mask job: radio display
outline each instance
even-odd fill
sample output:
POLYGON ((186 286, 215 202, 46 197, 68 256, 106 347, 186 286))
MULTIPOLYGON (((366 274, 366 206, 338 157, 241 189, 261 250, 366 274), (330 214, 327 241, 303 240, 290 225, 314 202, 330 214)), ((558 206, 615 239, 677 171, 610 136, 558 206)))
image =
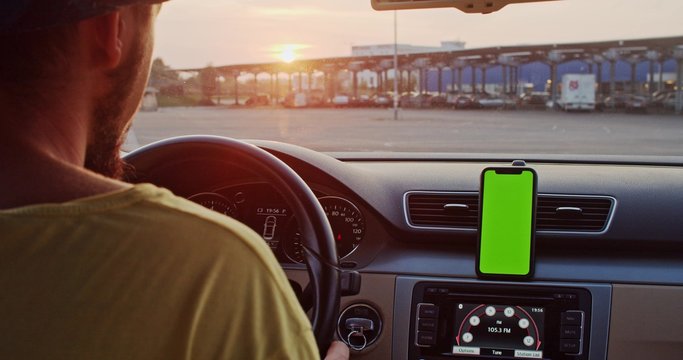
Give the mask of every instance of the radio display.
POLYGON ((539 359, 543 358, 545 308, 541 307, 486 304, 458 303, 455 310, 455 324, 452 354, 460 356, 481 356, 490 357, 539 359))

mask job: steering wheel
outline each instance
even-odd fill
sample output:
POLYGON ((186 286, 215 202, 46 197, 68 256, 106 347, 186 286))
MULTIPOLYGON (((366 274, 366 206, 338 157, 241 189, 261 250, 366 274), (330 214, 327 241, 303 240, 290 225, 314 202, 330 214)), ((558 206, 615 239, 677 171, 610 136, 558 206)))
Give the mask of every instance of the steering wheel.
POLYGON ((314 334, 321 354, 326 352, 333 337, 338 316, 340 297, 340 278, 336 248, 332 230, 323 209, 312 191, 296 172, 275 156, 251 144, 229 138, 213 136, 185 136, 160 141, 140 148, 124 156, 124 160, 133 167, 132 182, 150 181, 145 177, 157 168, 182 161, 199 160, 228 160, 242 165, 253 170, 264 178, 278 190, 293 211, 298 223, 303 242, 306 262, 310 281, 309 285, 313 295, 311 320, 314 334))

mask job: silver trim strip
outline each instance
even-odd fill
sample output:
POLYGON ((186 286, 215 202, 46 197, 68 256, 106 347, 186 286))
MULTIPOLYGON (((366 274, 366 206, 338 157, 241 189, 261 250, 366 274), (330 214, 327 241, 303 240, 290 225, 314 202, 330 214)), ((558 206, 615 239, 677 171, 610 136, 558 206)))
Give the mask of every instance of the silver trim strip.
MULTIPOLYGON (((535 234, 554 235, 601 235, 607 233, 611 226, 614 214, 618 204, 616 197, 605 195, 596 195, 564 194, 539 193, 538 196, 547 196, 573 198, 605 199, 610 200, 611 205, 604 228, 600 231, 560 231, 538 230, 535 234)), ((414 229, 425 230, 459 231, 472 232, 477 232, 477 228, 449 227, 444 227, 418 226, 411 223, 408 210, 408 196, 412 194, 433 195, 474 195, 478 196, 479 192, 469 191, 407 191, 403 197, 404 219, 409 227, 414 229)))

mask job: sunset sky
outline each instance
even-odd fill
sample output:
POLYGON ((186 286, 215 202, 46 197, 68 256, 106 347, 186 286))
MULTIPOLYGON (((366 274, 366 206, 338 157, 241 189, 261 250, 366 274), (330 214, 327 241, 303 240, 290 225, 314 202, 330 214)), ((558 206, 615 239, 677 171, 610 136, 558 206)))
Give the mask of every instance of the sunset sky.
MULTIPOLYGON (((202 67, 208 64, 220 65, 280 61, 296 58, 315 58, 350 55, 352 45, 393 43, 393 12, 377 12, 371 9, 369 0, 171 0, 165 4, 157 23, 156 55, 174 68, 202 67)), ((512 5, 499 12, 488 15, 468 15, 453 9, 411 10, 398 12, 399 43, 438 46, 441 40, 464 40, 469 48, 503 45, 558 43, 683 35, 683 0, 565 0, 544 3, 512 5)))

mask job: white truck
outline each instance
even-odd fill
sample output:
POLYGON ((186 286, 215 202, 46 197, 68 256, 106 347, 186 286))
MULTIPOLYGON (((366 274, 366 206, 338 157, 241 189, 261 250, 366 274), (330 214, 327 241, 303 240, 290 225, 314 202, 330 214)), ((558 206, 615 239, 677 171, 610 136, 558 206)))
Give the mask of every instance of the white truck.
POLYGON ((562 78, 562 88, 561 97, 558 104, 564 111, 594 111, 596 107, 596 77, 592 74, 565 74, 562 78))

